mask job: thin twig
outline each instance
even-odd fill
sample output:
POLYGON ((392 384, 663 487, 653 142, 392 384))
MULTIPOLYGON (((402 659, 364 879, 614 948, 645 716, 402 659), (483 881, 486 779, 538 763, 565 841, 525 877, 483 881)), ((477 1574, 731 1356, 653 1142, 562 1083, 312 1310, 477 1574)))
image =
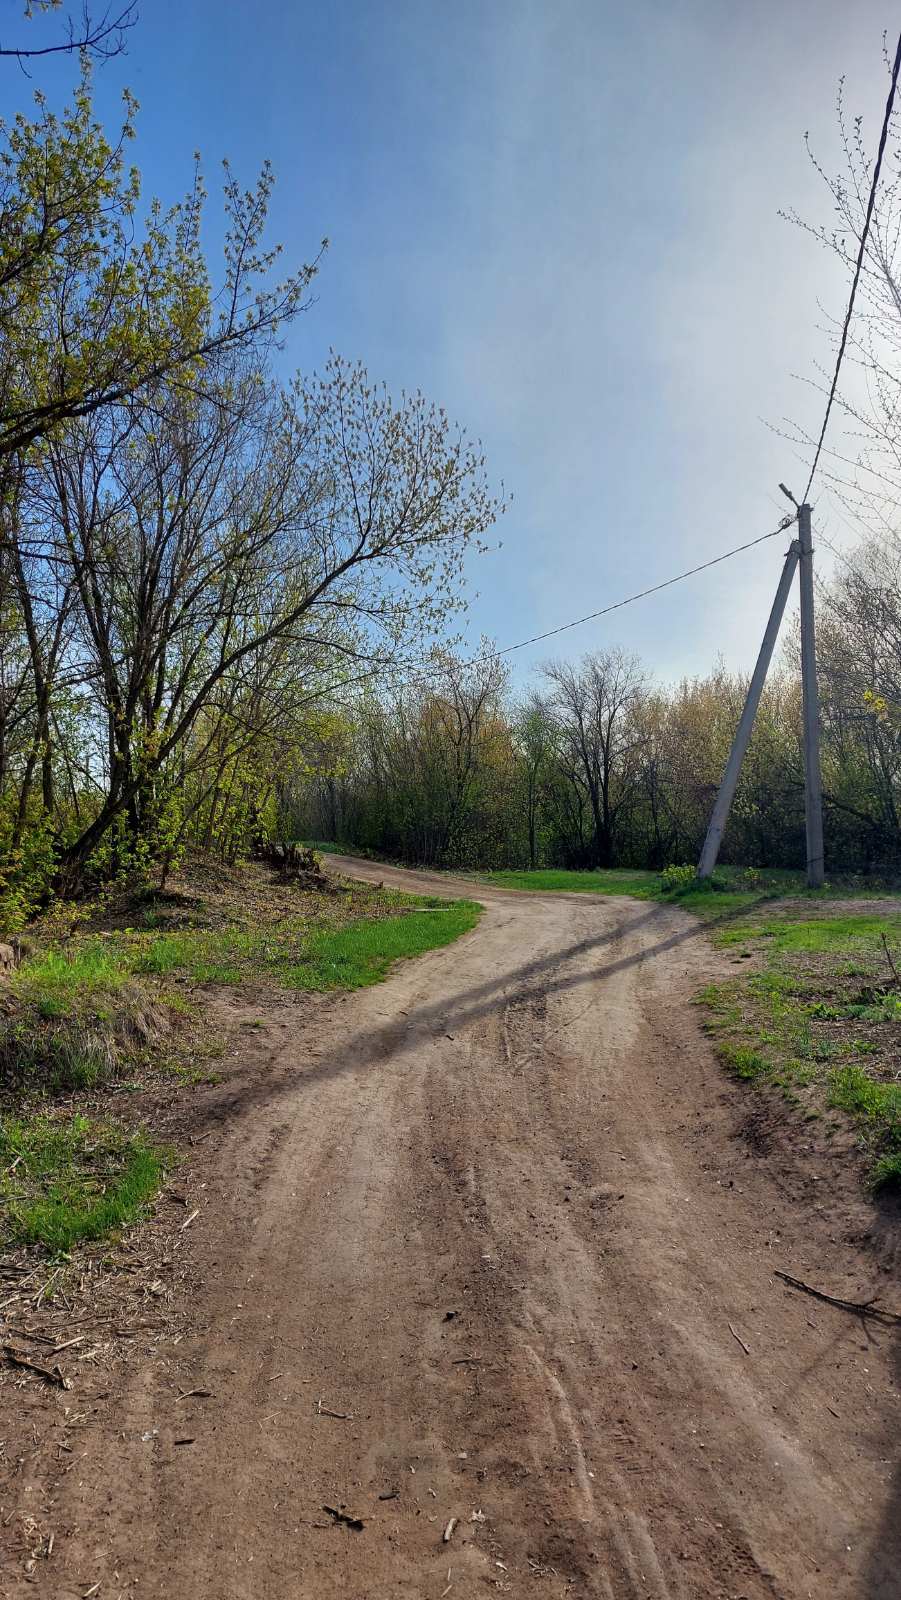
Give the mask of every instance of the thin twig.
POLYGON ((316 1414, 341 1420, 353 1420, 353 1414, 348 1413, 344 1413, 324 1407, 321 1398, 317 1401, 316 1410, 316 1414))
POLYGON ((881 940, 885 954, 892 976, 895 988, 901 988, 901 980, 890 949, 885 932, 883 930, 880 935, 881 940))
POLYGON ((3 1345, 3 1352, 7 1359, 17 1366, 35 1373, 67 1390, 71 1388, 71 1383, 61 1370, 58 1365, 49 1368, 32 1360, 22 1352, 18 1351, 13 1346, 3 1345))
POLYGON ((901 1324, 901 1314, 880 1306, 875 1301, 857 1302, 830 1295, 785 1272, 775 1269, 775 1275, 791 1286, 819 1300, 856 1314, 891 1324, 901 1324))
POLYGON ((732 1335, 741 1346, 747 1355, 750 1355, 750 1349, 741 1336, 737 1332, 731 1323, 728 1323, 729 1330, 732 1335))

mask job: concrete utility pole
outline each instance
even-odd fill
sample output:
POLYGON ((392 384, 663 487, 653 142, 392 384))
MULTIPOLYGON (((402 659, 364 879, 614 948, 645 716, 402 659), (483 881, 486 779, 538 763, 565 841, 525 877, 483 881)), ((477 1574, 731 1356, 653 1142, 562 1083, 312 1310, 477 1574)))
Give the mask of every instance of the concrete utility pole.
MULTIPOLYGON (((745 755, 788 595, 803 547, 799 540, 793 540, 786 555, 784 567, 765 632, 744 707, 712 814, 697 870, 698 878, 709 878, 716 864, 721 842, 745 755)), ((808 541, 809 537, 809 507, 808 512, 808 541)))
POLYGON ((804 747, 807 866, 807 883, 810 888, 820 888, 824 882, 824 856, 822 810, 822 787, 819 740, 819 703, 816 667, 813 566, 810 504, 804 503, 798 509, 798 521, 800 552, 800 604, 804 747))

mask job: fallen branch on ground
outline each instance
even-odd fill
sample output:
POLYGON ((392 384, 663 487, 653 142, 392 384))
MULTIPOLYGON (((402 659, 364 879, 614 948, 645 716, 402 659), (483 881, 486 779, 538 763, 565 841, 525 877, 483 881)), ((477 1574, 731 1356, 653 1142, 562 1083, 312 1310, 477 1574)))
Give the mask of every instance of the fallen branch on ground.
POLYGON ((853 1301, 830 1295, 785 1272, 775 1269, 775 1275, 791 1286, 822 1301, 861 1316, 868 1317, 891 1324, 901 1324, 901 1314, 879 1305, 873 1300, 862 1302, 853 1301))
POLYGON ((65 1376, 57 1364, 51 1369, 32 1360, 22 1352, 9 1345, 3 1345, 3 1352, 9 1361, 21 1368, 32 1371, 41 1376, 46 1380, 54 1383, 67 1390, 71 1387, 71 1383, 65 1376))

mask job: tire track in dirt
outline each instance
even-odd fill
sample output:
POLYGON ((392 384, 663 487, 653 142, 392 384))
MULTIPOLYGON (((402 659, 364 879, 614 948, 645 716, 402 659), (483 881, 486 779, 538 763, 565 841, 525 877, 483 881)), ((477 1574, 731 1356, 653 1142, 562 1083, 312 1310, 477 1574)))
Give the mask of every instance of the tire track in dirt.
MULTIPOLYGON (((771 1277, 777 1264, 835 1282, 873 1272, 824 1215, 795 1208, 737 1136, 746 1093, 724 1081, 687 1002, 719 964, 697 927, 675 909, 583 897, 513 896, 486 890, 483 922, 455 945, 403 966, 380 988, 284 1010, 247 1046, 247 1060, 211 1110, 220 1143, 209 1165, 204 1213, 192 1231, 199 1283, 185 1338, 124 1379, 109 1432, 95 1436, 56 1492, 54 1569, 21 1590, 69 1598, 101 1581, 101 1593, 252 1600, 468 1600, 482 1593, 616 1600, 895 1600, 901 1533, 889 1477, 898 1417, 890 1335, 788 1294, 771 1277), (362 1532, 336 1522, 325 1504, 364 1521, 362 1532), (203 1386, 212 1398, 178 1401, 178 1393, 203 1386)), ((472 893, 474 888, 355 863, 348 870, 417 889, 472 893)))

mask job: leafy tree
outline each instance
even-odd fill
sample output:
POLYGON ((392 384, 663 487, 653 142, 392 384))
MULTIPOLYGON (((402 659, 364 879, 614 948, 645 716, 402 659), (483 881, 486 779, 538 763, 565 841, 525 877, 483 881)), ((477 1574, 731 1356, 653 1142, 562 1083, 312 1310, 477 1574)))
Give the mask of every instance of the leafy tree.
POLYGON ((244 192, 226 167, 226 268, 223 283, 214 291, 199 242, 205 191, 197 162, 186 200, 166 211, 153 201, 143 228, 137 219, 141 187, 136 169, 126 167, 125 152, 134 135, 135 101, 125 94, 123 123, 113 143, 93 115, 87 67, 71 106, 58 116, 37 93, 35 118, 0 123, 0 487, 13 461, 42 439, 55 437, 66 422, 94 415, 164 381, 181 384, 187 394, 203 389, 211 356, 226 346, 262 352, 280 326, 300 311, 317 264, 306 266, 270 288, 265 284, 279 252, 261 243, 274 179, 266 165, 253 189, 244 192))

